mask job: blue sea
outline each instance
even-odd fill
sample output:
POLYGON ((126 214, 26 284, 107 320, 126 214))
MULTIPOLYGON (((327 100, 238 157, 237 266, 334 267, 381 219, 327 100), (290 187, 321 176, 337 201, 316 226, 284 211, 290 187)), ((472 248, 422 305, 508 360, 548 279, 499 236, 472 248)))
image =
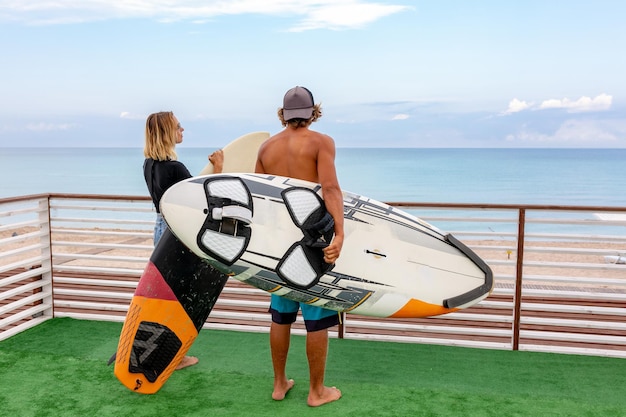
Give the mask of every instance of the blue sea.
MULTIPOLYGON (((343 189, 382 201, 439 202, 576 205, 609 206, 626 207, 626 149, 456 149, 338 148, 336 162, 339 180, 343 189)), ((142 173, 143 154, 141 148, 0 148, 0 197, 7 197, 47 192, 122 195, 148 195, 142 173)), ((194 174, 204 167, 213 148, 186 148, 182 146, 176 149, 180 159, 194 174)))

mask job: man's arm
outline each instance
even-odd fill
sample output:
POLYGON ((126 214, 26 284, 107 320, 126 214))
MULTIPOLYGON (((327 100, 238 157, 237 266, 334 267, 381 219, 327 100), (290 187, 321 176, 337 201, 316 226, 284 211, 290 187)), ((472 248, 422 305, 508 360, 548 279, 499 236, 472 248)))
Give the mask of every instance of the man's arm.
POLYGON ((322 187, 323 196, 327 210, 333 218, 335 235, 330 245, 324 249, 324 254, 325 262, 330 264, 334 263, 339 256, 343 245, 344 237, 343 197, 336 173, 335 162, 335 145, 333 139, 329 136, 323 134, 318 153, 317 167, 319 180, 322 187))

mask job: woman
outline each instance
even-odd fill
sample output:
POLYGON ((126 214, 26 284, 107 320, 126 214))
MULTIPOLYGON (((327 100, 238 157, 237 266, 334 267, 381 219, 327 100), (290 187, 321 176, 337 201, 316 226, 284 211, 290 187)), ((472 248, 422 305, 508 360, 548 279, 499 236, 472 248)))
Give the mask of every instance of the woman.
MULTIPOLYGON (((167 189, 178 182, 192 176, 184 164, 178 161, 175 146, 183 141, 183 135, 184 129, 171 111, 151 114, 147 119, 145 132, 144 163, 144 177, 157 212, 157 218, 154 231, 154 244, 156 244, 167 226, 160 213, 159 204, 162 196, 167 189)), ((207 159, 214 164, 214 173, 222 173, 223 161, 223 152, 219 150, 212 153, 207 159)))
MULTIPOLYGON (((167 189, 176 183, 192 176, 184 164, 178 161, 175 149, 177 144, 182 143, 184 129, 171 111, 151 114, 147 119, 145 131, 145 142, 144 153, 145 159, 143 167, 145 180, 157 213, 157 217, 154 230, 154 246, 158 242, 167 226, 161 214, 159 205, 161 198, 167 189)), ((214 164, 214 173, 222 173, 223 163, 223 152, 219 150, 212 153, 207 159, 214 164)), ((185 356, 176 369, 180 369, 198 363, 198 358, 190 356, 185 356)))

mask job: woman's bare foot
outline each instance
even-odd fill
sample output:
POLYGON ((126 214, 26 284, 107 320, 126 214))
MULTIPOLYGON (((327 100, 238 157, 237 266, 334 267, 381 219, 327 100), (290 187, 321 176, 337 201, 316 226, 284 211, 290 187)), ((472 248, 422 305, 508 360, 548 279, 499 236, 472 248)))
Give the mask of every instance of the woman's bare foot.
POLYGON ((310 392, 308 397, 307 404, 312 407, 320 406, 340 399, 342 395, 340 390, 335 387, 324 387, 324 390, 321 396, 314 395, 310 392))
POLYGON ((196 357, 190 356, 184 356, 180 363, 179 363, 175 369, 178 370, 197 364, 200 360, 196 357))
POLYGON ((289 391, 294 385, 295 383, 293 379, 288 379, 285 386, 274 386, 274 390, 272 394, 272 398, 277 401, 280 401, 284 399, 286 395, 289 391))

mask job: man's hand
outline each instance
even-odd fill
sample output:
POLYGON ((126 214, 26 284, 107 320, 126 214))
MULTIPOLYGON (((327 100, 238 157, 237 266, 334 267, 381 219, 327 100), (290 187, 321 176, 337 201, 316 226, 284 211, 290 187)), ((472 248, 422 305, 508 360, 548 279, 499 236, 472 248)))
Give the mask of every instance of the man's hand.
POLYGON ((329 264, 334 264, 340 255, 343 243, 343 237, 335 236, 330 245, 323 249, 324 255, 324 261, 329 264))

